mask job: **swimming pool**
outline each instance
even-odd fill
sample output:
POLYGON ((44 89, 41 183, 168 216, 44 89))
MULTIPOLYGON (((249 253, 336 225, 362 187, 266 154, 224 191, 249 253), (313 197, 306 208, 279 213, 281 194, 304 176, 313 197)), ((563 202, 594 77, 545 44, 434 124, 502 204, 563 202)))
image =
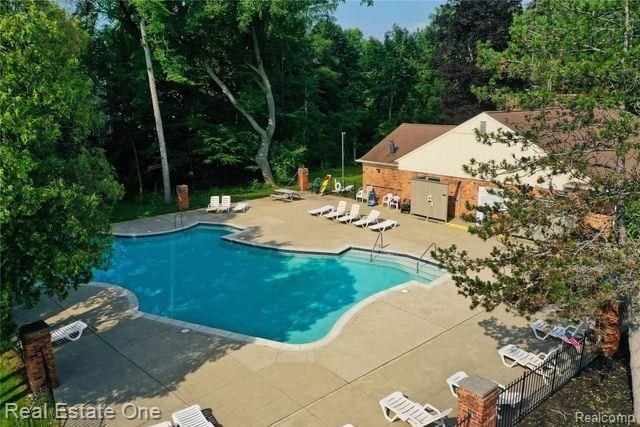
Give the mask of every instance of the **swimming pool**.
POLYGON ((95 270, 94 280, 119 285, 133 292, 138 299, 140 310, 144 312, 251 336, 292 344, 309 343, 323 338, 346 311, 360 301, 382 290, 413 280, 427 283, 445 273, 433 266, 426 266, 419 276, 411 273, 416 263, 407 264, 385 261, 370 262, 368 253, 351 250, 342 255, 319 255, 279 251, 243 245, 225 240, 221 237, 235 231, 221 226, 199 225, 183 231, 137 238, 119 237, 115 239, 112 265, 107 271, 95 270))

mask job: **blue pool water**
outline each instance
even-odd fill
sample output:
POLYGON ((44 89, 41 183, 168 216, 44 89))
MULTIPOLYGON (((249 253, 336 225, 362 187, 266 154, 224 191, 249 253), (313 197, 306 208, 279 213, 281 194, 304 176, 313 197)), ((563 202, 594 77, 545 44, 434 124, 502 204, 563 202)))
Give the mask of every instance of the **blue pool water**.
POLYGON ((443 273, 433 268, 419 276, 411 275, 410 268, 394 263, 370 262, 368 256, 343 255, 339 256, 299 254, 251 247, 223 240, 222 236, 231 232, 226 228, 201 225, 181 232, 138 238, 116 238, 111 268, 107 271, 95 271, 94 280, 119 285, 132 291, 138 298, 140 310, 145 312, 252 336, 294 344, 313 342, 325 336, 342 314, 358 302, 382 290, 412 280, 427 283, 443 273))

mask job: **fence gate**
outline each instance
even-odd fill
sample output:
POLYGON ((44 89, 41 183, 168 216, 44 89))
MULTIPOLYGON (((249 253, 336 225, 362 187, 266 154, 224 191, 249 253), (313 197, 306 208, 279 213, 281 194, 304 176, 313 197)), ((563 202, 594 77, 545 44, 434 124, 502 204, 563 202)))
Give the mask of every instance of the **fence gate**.
POLYGON ((578 340, 580 350, 572 345, 564 344, 541 365, 537 369, 529 371, 505 387, 499 397, 498 404, 498 414, 497 427, 509 427, 515 425, 562 387, 572 378, 578 374, 597 358, 599 352, 594 339, 585 337, 578 340))

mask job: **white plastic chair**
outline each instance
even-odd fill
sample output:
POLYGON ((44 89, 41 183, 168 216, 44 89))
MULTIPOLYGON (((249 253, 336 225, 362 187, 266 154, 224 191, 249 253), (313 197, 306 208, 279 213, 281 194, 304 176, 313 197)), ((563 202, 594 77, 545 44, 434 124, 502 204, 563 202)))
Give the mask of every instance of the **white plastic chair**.
POLYGON ((398 419, 408 422, 413 427, 423 427, 432 424, 444 427, 445 425, 444 418, 453 410, 450 408, 444 411, 440 411, 431 405, 427 404, 421 405, 410 400, 400 392, 397 391, 387 396, 379 401, 384 416, 388 421, 392 422, 398 419), (395 415, 391 416, 392 412, 395 415))
POLYGON ((179 427, 214 427, 212 423, 207 420, 202 413, 201 407, 196 404, 176 412, 172 413, 172 419, 174 424, 179 427))
POLYGON ((229 196, 222 196, 222 200, 220 205, 218 209, 218 212, 230 212, 231 208, 231 197, 229 196))
POLYGON ((241 212, 246 212, 250 206, 248 203, 242 202, 237 204, 232 208, 232 212, 236 213, 241 212))
POLYGON ((369 227, 370 230, 377 231, 381 231, 383 232, 389 229, 393 229, 397 227, 399 224, 397 221, 388 219, 369 227))
POLYGON ((382 199, 382 206, 385 206, 390 207, 390 204, 393 197, 393 194, 391 193, 387 193, 389 194, 384 195, 382 199))
POLYGON ((363 230, 364 229, 370 226, 370 225, 377 224, 379 220, 380 212, 376 210, 372 210, 367 216, 353 223, 355 226, 359 227, 363 227, 363 230))
POLYGON ((206 212, 217 212, 220 206, 220 200, 219 196, 211 196, 210 198, 210 202, 206 209, 206 212))
POLYGON ((76 321, 72 323, 51 331, 51 341, 55 343, 63 340, 76 341, 82 336, 83 330, 89 326, 82 321, 76 321))
POLYGON ((337 208, 333 211, 323 215, 323 217, 330 219, 336 219, 344 215, 346 211, 347 203, 346 201, 340 201, 337 208))
POLYGON ((400 206, 400 196, 397 195, 392 197, 389 203, 389 208, 394 208, 398 210, 399 210, 400 206))
POLYGON ((323 215, 328 213, 334 210, 334 206, 330 205, 326 205, 321 207, 313 209, 306 211, 311 215, 323 215))
POLYGON ((357 204, 353 204, 349 213, 348 214, 338 218, 338 222, 343 223, 350 223, 354 220, 359 220, 360 218, 359 211, 361 206, 357 204))

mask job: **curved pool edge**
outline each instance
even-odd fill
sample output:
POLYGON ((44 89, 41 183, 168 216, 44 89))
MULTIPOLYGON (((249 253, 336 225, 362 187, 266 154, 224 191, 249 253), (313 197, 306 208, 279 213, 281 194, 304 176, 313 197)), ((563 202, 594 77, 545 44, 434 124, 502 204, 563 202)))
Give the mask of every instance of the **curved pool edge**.
MULTIPOLYGON (((323 338, 309 343, 299 344, 291 344, 259 337, 252 336, 175 319, 141 311, 137 297, 132 291, 121 286, 104 282, 88 282, 90 286, 115 289, 123 294, 129 303, 129 308, 123 313, 134 318, 143 318, 198 332, 209 335, 227 338, 235 341, 249 343, 281 350, 294 351, 304 351, 316 349, 324 346, 336 339, 351 319, 365 307, 387 295, 407 289, 415 286, 431 288, 445 283, 451 280, 450 273, 445 274, 426 284, 413 280, 382 290, 358 302, 342 314, 323 338)), ((244 245, 285 252, 321 255, 340 255, 351 250, 371 252, 371 250, 360 246, 346 245, 338 250, 334 250, 307 248, 283 247, 245 240, 239 237, 243 232, 252 228, 227 223, 198 221, 192 224, 174 229, 156 232, 138 233, 111 233, 117 237, 141 238, 168 234, 187 230, 200 225, 208 225, 229 227, 238 230, 220 238, 228 241, 244 245)), ((411 254, 381 250, 376 253, 381 254, 408 258, 418 262, 419 258, 411 254)), ((430 258, 425 258, 420 261, 439 267, 436 261, 430 258)))
MULTIPOLYGON (((124 313, 132 318, 143 318, 184 329, 188 329, 208 335, 231 339, 235 341, 253 344, 288 351, 302 351, 313 350, 325 346, 337 338, 348 323, 355 315, 367 306, 387 295, 412 287, 424 287, 425 284, 412 280, 402 284, 380 291, 358 302, 343 314, 335 323, 327 334, 319 340, 303 344, 291 344, 238 333, 152 314, 140 310, 137 298, 133 292, 121 286, 102 282, 90 282, 86 285, 102 288, 114 289, 123 294, 127 299, 130 306, 124 313)), ((445 274, 426 285, 432 287, 440 285, 450 280, 450 274, 445 274)))

